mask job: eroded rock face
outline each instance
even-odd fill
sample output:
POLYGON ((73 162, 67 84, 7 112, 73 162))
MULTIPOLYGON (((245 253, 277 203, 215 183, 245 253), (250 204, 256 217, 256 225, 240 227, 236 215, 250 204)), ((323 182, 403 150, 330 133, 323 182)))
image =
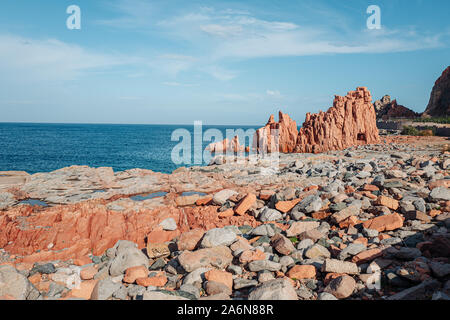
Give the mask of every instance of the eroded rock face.
POLYGON ((415 118, 419 116, 419 114, 404 106, 398 104, 396 99, 392 100, 389 95, 385 95, 381 99, 374 102, 374 106, 376 114, 376 119, 388 120, 394 118, 415 118))
POLYGON ((438 78, 432 90, 428 106, 422 116, 428 117, 433 116, 433 117, 448 116, 450 115, 450 65, 442 74, 440 78, 438 78))
POLYGON ((358 145, 379 143, 380 139, 376 125, 376 118, 375 111, 371 102, 371 95, 367 88, 363 87, 358 87, 355 91, 351 91, 344 97, 336 96, 334 100, 333 105, 327 112, 322 112, 314 114, 307 113, 305 122, 299 132, 295 152, 319 153, 332 150, 339 150, 358 145))
POLYGON ((212 153, 218 153, 235 152, 235 153, 244 151, 244 146, 240 145, 238 136, 235 136, 231 141, 227 138, 220 142, 212 143, 206 147, 206 150, 208 150, 212 153))
POLYGON ((252 150, 259 152, 270 152, 277 149, 270 149, 273 148, 279 147, 279 151, 285 153, 290 153, 294 151, 296 144, 298 133, 297 125, 295 121, 290 118, 289 115, 285 114, 280 111, 279 114, 279 121, 275 122, 273 114, 270 116, 269 120, 265 126, 257 130, 253 138, 252 150))

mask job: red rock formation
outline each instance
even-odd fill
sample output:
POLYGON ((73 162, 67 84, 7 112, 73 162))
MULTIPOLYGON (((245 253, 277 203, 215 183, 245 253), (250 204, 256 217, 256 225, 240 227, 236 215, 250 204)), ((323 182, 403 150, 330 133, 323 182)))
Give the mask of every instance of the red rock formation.
POLYGON ((252 147, 254 151, 261 152, 271 152, 273 147, 279 147, 279 151, 285 153, 290 153, 294 151, 297 139, 298 131, 296 122, 289 117, 290 116, 279 111, 279 121, 275 122, 273 114, 270 116, 269 120, 265 126, 257 130, 254 136, 252 147))
POLYGON ((317 114, 313 114, 307 113, 305 122, 299 132, 295 152, 318 153, 333 150, 339 150, 358 145, 380 143, 380 139, 376 125, 376 117, 374 108, 371 102, 371 93, 364 87, 359 87, 354 91, 350 91, 345 97, 335 96, 333 106, 326 112, 321 112, 317 114))
POLYGON ((211 151, 211 153, 226 153, 227 151, 231 152, 235 152, 235 153, 244 151, 244 146, 240 145, 238 136, 235 136, 231 141, 227 138, 220 142, 214 143, 209 144, 205 149, 211 151))
POLYGON ((139 248, 144 248, 147 240, 155 243, 169 241, 182 233, 194 228, 206 230, 231 224, 239 226, 244 224, 255 226, 261 224, 252 216, 248 215, 228 217, 222 219, 218 217, 217 206, 212 206, 177 208, 170 206, 160 207, 152 210, 144 209, 137 211, 130 210, 118 212, 106 209, 105 200, 93 200, 71 205, 63 205, 40 210, 27 206, 16 207, 4 212, 0 216, 0 247, 13 254, 23 257, 15 261, 31 263, 42 261, 81 259, 91 252, 95 255, 101 255, 119 240, 128 240, 137 243, 139 248), (179 228, 175 231, 165 231, 158 225, 166 218, 174 218, 179 228))
POLYGON ((436 81, 431 93, 429 103, 425 111, 422 116, 427 117, 444 117, 450 115, 450 65, 436 81))

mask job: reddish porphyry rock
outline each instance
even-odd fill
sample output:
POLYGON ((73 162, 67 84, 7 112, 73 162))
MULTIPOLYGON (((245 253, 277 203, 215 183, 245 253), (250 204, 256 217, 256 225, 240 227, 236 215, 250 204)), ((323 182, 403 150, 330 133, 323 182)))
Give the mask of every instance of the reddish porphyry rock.
POLYGON ((80 298, 85 299, 87 300, 91 298, 92 294, 93 291, 96 285, 99 280, 89 280, 85 281, 82 281, 79 288, 76 288, 70 291, 66 298, 80 298))
POLYGON ((207 281, 212 281, 221 283, 232 289, 233 283, 233 277, 231 273, 225 271, 221 271, 216 269, 212 269, 212 270, 205 272, 204 276, 207 281))
POLYGON ((246 195, 236 207, 235 210, 234 210, 236 214, 240 215, 244 215, 246 211, 252 207, 256 201, 256 197, 254 194, 250 193, 246 195))
POLYGON ((377 198, 376 204, 381 206, 385 206, 390 209, 395 210, 397 210, 399 206, 399 202, 396 200, 382 195, 377 198))
POLYGON ((295 199, 288 201, 280 201, 275 204, 276 209, 284 213, 286 213, 288 212, 298 204, 302 199, 300 198, 296 199, 295 199))
MULTIPOLYGON (((180 221, 180 210, 173 207, 163 207, 152 210, 146 210, 125 212, 111 211, 104 206, 102 201, 94 200, 71 205, 53 207, 34 212, 32 208, 24 206, 11 209, 0 216, 0 247, 11 253, 19 255, 30 255, 22 262, 29 262, 55 260, 64 260, 82 258, 93 250, 93 255, 101 255, 107 249, 111 247, 119 240, 129 240, 138 244, 139 248, 144 248, 147 235, 166 218, 172 218, 176 221, 180 221)), ((183 232, 188 230, 190 226, 179 223, 183 232)))
POLYGON ((147 287, 152 286, 158 287, 162 287, 166 284, 168 280, 166 276, 162 275, 158 275, 153 277, 148 277, 140 278, 136 279, 136 283, 141 286, 147 287))
POLYGON ((257 130, 255 134, 254 134, 252 147, 254 151, 266 153, 267 152, 277 151, 276 148, 278 145, 278 152, 289 153, 294 152, 298 134, 297 123, 289 117, 290 116, 279 111, 279 121, 275 122, 273 114, 270 116, 269 120, 265 126, 257 130))
POLYGON ((176 237, 180 234, 179 230, 172 231, 158 230, 154 230, 148 234, 147 238, 147 242, 153 244, 159 244, 170 241, 176 237))
POLYGON ((127 269, 125 275, 123 279, 123 282, 132 284, 133 283, 138 279, 140 278, 144 278, 148 277, 148 273, 149 273, 146 267, 144 266, 134 266, 136 267, 131 267, 127 269))
POLYGON ((219 208, 216 206, 208 206, 204 207, 189 207, 184 209, 184 216, 182 219, 186 218, 187 223, 190 228, 199 228, 207 230, 214 228, 221 228, 230 225, 242 226, 243 225, 248 225, 252 227, 255 227, 261 224, 261 222, 257 221, 253 216, 248 214, 240 216, 238 215, 222 217, 219 217, 217 210, 219 208))
POLYGON ((80 278, 83 280, 89 280, 93 279, 97 272, 97 268, 93 266, 90 266, 83 268, 80 273, 80 278))
POLYGON ((372 229, 376 230, 380 232, 387 231, 391 231, 402 227, 403 225, 404 218, 403 218, 397 213, 393 213, 395 214, 390 214, 377 217, 363 222, 363 225, 365 228, 372 229))
POLYGON ((171 206, 159 207, 155 209, 142 209, 138 211, 115 211, 107 209, 105 200, 92 200, 70 205, 63 205, 36 210, 29 206, 19 206, 3 212, 0 216, 0 248, 4 248, 8 252, 17 256, 16 263, 24 262, 29 263, 58 260, 83 259, 90 253, 101 255, 109 248, 113 247, 118 240, 127 240, 137 243, 140 249, 145 248, 147 238, 153 243, 168 241, 184 232, 197 228, 207 230, 228 225, 248 225, 255 227, 261 224, 252 215, 235 216, 223 218, 219 218, 217 212, 218 206, 187 207, 179 208, 171 206), (158 225, 167 218, 173 218, 177 223, 178 229, 174 231, 162 231, 158 225))
POLYGON ((299 132, 295 152, 310 153, 319 153, 332 150, 341 150, 355 145, 372 144, 381 143, 376 124, 376 117, 374 108, 371 102, 371 95, 367 88, 363 87, 358 87, 355 91, 351 91, 344 97, 336 96, 334 100, 333 105, 327 112, 321 112, 314 114, 307 113, 306 118, 299 132))
POLYGON ((373 260, 383 255, 383 252, 378 248, 373 248, 375 249, 371 249, 363 251, 354 256, 351 261, 357 264, 360 264, 368 262, 373 260))
POLYGON ((424 117, 428 117, 432 116, 437 117, 444 117, 450 115, 450 66, 445 69, 440 77, 436 81, 431 93, 429 103, 425 111, 422 116, 424 117))
POLYGON ((245 150, 244 146, 240 145, 238 136, 235 136, 231 141, 227 138, 220 142, 213 143, 209 144, 206 148, 206 150, 208 150, 212 153, 220 153, 233 152, 237 153, 238 152, 242 152, 245 150))
POLYGON ((181 234, 177 243, 178 249, 180 251, 188 250, 190 251, 194 250, 203 236, 205 232, 204 230, 200 229, 194 229, 181 234))
POLYGON ((248 250, 244 250, 239 257, 239 262, 244 264, 247 263, 254 261, 260 260, 264 260, 267 258, 266 257, 265 253, 258 249, 253 250, 251 249, 246 249, 248 250))
POLYGON ((297 279, 315 279, 316 275, 316 268, 312 265, 295 265, 287 272, 287 276, 290 278, 297 279))

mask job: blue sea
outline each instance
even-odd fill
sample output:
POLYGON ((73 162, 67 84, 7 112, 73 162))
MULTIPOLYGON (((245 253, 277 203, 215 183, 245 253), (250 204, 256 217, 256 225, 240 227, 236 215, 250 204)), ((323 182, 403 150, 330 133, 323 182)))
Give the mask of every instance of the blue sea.
MULTIPOLYGON (((172 150, 180 141, 171 141, 173 131, 180 128, 187 129, 191 133, 192 150, 191 159, 194 160, 194 138, 200 139, 201 135, 194 136, 194 125, 132 125, 110 124, 50 124, 28 123, 0 123, 0 171, 18 170, 27 172, 31 174, 38 172, 47 172, 73 165, 87 165, 93 167, 112 167, 116 172, 134 168, 148 169, 159 172, 170 173, 178 167, 190 165, 182 164, 178 165, 172 162, 171 157, 172 150)), ((212 128, 220 130, 225 138, 227 129, 257 129, 257 127, 249 126, 202 126, 203 133, 207 130, 212 128)), ((202 151, 211 142, 203 140, 202 151)), ((239 143, 244 144, 241 138, 239 143)))

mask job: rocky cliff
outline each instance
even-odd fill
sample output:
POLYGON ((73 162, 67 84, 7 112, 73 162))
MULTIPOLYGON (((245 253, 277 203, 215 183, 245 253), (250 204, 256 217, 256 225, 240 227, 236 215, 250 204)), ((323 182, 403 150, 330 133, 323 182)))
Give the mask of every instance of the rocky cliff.
POLYGON ((257 130, 253 139, 253 150, 260 152, 267 152, 271 151, 271 145, 275 146, 278 144, 280 152, 287 153, 295 152, 294 151, 296 144, 298 133, 297 125, 295 121, 291 119, 288 115, 279 111, 279 121, 275 122, 273 114, 270 116, 269 120, 265 126, 257 130))
POLYGON ((425 111, 422 116, 425 117, 435 117, 450 116, 450 65, 436 81, 431 93, 429 103, 425 111))
POLYGON ((253 151, 264 152, 270 151, 271 144, 275 145, 278 143, 279 151, 285 153, 318 153, 333 150, 339 150, 358 145, 379 143, 380 139, 376 125, 376 119, 375 110, 371 102, 371 95, 368 89, 364 87, 359 87, 355 91, 351 91, 344 97, 336 96, 332 107, 326 112, 322 112, 315 114, 307 113, 302 128, 298 131, 296 122, 286 114, 279 112, 279 121, 275 122, 273 114, 270 116, 269 120, 265 126, 257 130, 254 136, 252 147, 253 151))
POLYGON ((331 150, 339 150, 347 148, 351 146, 366 144, 375 144, 381 142, 376 125, 376 119, 375 110, 371 102, 371 95, 368 89, 364 87, 358 87, 355 91, 351 91, 344 97, 336 95, 332 106, 327 112, 322 112, 315 114, 307 113, 305 121, 298 135, 295 152, 319 153, 331 150))
POLYGON ((385 120, 396 118, 414 118, 419 117, 419 114, 404 106, 398 104, 396 99, 392 100, 389 95, 385 95, 381 99, 374 102, 374 106, 376 115, 376 119, 385 120))

